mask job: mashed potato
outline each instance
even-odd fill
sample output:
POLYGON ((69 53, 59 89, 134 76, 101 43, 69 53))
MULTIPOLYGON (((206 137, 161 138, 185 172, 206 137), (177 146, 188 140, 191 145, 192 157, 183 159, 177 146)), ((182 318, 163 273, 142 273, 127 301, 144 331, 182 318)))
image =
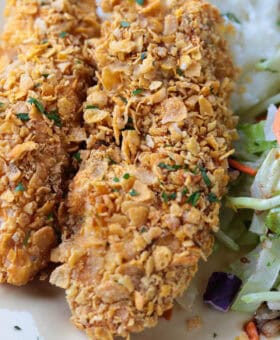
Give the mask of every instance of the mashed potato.
POLYGON ((225 18, 236 27, 236 32, 229 34, 229 40, 236 64, 240 67, 242 71, 237 90, 233 98, 233 108, 240 111, 246 111, 246 109, 279 92, 280 88, 280 78, 279 73, 275 73, 268 71, 257 71, 256 64, 263 59, 268 59, 276 55, 280 47, 280 26, 279 22, 280 16, 280 0, 209 0, 218 7, 225 18))

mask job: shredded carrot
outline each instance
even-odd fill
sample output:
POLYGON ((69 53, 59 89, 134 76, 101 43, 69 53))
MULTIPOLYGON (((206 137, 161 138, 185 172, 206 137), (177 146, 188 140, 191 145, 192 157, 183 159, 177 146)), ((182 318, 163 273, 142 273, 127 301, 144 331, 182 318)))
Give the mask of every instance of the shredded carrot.
POLYGON ((260 339, 255 323, 253 321, 249 321, 245 326, 244 329, 249 339, 250 340, 258 340, 260 339))
POLYGON ((240 171, 241 172, 248 174, 252 176, 255 176, 257 174, 257 170, 248 166, 245 165, 233 159, 229 159, 229 163, 231 167, 235 169, 240 171))
POLYGON ((275 118, 273 124, 273 131, 276 137, 276 139, 279 145, 280 143, 280 107, 279 107, 276 113, 275 118))

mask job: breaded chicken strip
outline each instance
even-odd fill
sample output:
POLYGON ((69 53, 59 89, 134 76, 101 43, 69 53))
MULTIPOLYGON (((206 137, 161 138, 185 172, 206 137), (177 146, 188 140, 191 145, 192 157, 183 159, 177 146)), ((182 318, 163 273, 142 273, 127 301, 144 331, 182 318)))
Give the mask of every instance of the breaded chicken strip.
POLYGON ((78 26, 82 21, 75 14, 85 10, 84 6, 88 5, 88 16, 96 19, 94 2, 86 1, 9 1, 11 16, 8 20, 5 33, 7 50, 9 41, 11 49, 15 47, 19 54, 13 57, 13 61, 0 76, 0 281, 22 286, 33 278, 35 274, 49 263, 49 250, 57 244, 56 220, 58 207, 62 199, 66 168, 68 164, 68 151, 74 149, 85 137, 85 131, 80 127, 82 102, 85 98, 87 88, 92 82, 93 69, 85 63, 83 51, 83 41, 94 31, 84 29, 78 30, 78 26), (22 21, 20 32, 12 31, 22 21), (39 26, 28 25, 29 21, 39 26))
POLYGON ((155 325, 162 314, 173 306, 174 299, 183 292, 196 272, 198 260, 207 258, 213 246, 213 233, 218 229, 220 201, 229 179, 227 157, 232 153, 231 143, 236 134, 235 129, 236 120, 228 108, 228 101, 235 72, 223 39, 219 32, 223 24, 219 12, 210 5, 200 0, 176 1, 168 8, 164 8, 158 0, 152 0, 139 7, 131 2, 124 2, 114 8, 113 21, 103 24, 103 38, 95 44, 95 57, 98 67, 98 85, 89 90, 84 115, 88 130, 91 134, 88 144, 92 151, 71 185, 68 201, 69 224, 75 234, 52 253, 52 260, 64 263, 52 273, 51 282, 65 289, 72 314, 72 320, 78 328, 84 329, 91 339, 111 339, 115 336, 125 336, 155 325))

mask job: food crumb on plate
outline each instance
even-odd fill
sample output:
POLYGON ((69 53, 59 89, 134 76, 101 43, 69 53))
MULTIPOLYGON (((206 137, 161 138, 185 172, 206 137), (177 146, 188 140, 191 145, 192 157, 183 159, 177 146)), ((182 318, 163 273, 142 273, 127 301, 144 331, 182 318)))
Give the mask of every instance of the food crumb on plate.
POLYGON ((191 318, 186 321, 187 325, 187 329, 188 331, 200 328, 201 327, 203 322, 202 321, 202 320, 200 316, 195 316, 191 318))

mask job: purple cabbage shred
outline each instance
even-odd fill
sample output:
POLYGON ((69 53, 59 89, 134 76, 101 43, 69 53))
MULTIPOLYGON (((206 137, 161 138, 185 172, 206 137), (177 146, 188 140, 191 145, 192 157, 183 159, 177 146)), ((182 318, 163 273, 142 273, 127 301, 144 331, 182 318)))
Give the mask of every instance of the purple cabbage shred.
POLYGON ((204 303, 211 305, 215 309, 222 312, 227 312, 230 307, 242 284, 242 281, 236 276, 232 274, 221 272, 214 272, 209 279, 207 287, 203 297, 204 303))

